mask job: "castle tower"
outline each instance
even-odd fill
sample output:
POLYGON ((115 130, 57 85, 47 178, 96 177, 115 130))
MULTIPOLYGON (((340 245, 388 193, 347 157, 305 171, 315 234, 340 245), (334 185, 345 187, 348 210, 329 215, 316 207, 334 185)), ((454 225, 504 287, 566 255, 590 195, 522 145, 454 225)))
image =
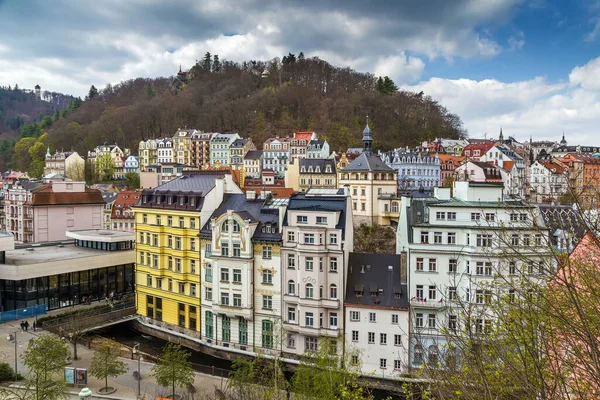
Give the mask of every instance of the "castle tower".
POLYGON ((367 155, 368 156, 372 155, 372 143, 373 141, 372 132, 369 126, 368 119, 368 115, 367 118, 367 123, 365 128, 363 131, 363 136, 362 140, 363 146, 363 153, 367 155))
POLYGON ((41 97, 41 87, 38 85, 36 85, 35 88, 35 94, 38 99, 42 98, 41 97))

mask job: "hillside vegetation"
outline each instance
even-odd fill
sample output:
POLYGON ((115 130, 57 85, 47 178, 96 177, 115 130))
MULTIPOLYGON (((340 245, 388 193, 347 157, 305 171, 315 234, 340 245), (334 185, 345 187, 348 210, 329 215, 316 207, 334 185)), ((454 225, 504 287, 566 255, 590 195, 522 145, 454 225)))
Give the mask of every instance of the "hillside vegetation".
POLYGON ((336 67, 318 58, 305 59, 301 53, 298 57, 291 54, 280 60, 237 63, 221 60, 208 54, 186 73, 170 78, 147 79, 139 78, 108 86, 101 90, 91 89, 85 101, 71 108, 48 129, 50 146, 54 148, 77 151, 85 155, 89 149, 106 141, 118 143, 136 152, 140 140, 173 135, 177 129, 187 127, 213 132, 237 132, 244 137, 251 137, 259 146, 267 137, 292 135, 296 131, 314 130, 329 141, 332 150, 338 151, 359 145, 367 114, 374 133, 375 148, 385 149, 415 144, 422 140, 440 137, 458 138, 465 135, 460 118, 424 94, 398 91, 390 78, 379 79, 371 74, 357 72, 351 69, 336 67))

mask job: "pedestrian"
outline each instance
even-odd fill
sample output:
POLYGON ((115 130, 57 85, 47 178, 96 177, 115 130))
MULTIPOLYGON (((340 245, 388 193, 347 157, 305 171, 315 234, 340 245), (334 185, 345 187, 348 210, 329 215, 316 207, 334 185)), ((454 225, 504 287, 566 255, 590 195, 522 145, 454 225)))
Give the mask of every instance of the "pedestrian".
POLYGON ((29 322, 27 321, 25 321, 25 330, 28 331, 29 326, 29 322))
POLYGON ((25 332, 25 326, 24 321, 21 321, 20 325, 23 332, 24 330, 25 332))
POLYGON ((36 331, 36 327, 37 327, 36 321, 34 321, 32 325, 34 332, 36 331))

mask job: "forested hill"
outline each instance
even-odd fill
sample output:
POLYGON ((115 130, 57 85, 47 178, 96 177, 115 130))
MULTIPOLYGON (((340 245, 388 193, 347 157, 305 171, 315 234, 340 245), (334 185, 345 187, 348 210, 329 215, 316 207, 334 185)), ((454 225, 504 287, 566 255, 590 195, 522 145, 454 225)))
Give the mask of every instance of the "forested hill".
POLYGON ((63 94, 54 92, 42 91, 39 99, 35 94, 33 90, 21 89, 16 84, 14 87, 8 86, 4 87, 0 86, 0 139, 14 138, 18 137, 24 125, 42 121, 44 116, 53 115, 57 110, 61 110, 68 106, 70 102, 74 100, 73 96, 63 94))
MULTIPOLYGON (((107 140, 131 148, 135 155, 140 140, 164 136, 172 136, 178 128, 188 127, 211 132, 237 132, 243 136, 252 138, 259 146, 267 137, 292 135, 296 131, 314 130, 329 141, 332 152, 359 145, 367 113, 374 134, 375 148, 385 149, 416 144, 422 140, 443 137, 455 138, 465 135, 461 120, 425 94, 399 91, 389 77, 378 79, 371 74, 359 73, 348 68, 337 68, 318 58, 305 59, 301 54, 297 57, 291 54, 278 61, 252 61, 238 63, 222 60, 209 54, 186 72, 168 78, 148 79, 138 78, 99 90, 92 86, 84 102, 69 106, 64 116, 55 121, 48 130, 51 149, 75 150, 82 154, 107 140)), ((11 165, 23 164, 26 160, 11 165)))

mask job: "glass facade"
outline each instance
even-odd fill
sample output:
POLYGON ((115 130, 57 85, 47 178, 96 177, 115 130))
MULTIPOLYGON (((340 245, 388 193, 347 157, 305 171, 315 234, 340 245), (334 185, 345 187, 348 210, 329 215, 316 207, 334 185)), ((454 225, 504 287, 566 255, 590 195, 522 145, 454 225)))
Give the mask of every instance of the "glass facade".
POLYGON ((46 304, 48 309, 55 309, 70 306, 88 301, 94 301, 103 299, 111 293, 117 298, 125 294, 134 292, 135 283, 134 264, 119 265, 83 271, 60 274, 18 281, 6 280, 0 280, 0 311, 8 311, 33 306, 37 304, 46 304))

